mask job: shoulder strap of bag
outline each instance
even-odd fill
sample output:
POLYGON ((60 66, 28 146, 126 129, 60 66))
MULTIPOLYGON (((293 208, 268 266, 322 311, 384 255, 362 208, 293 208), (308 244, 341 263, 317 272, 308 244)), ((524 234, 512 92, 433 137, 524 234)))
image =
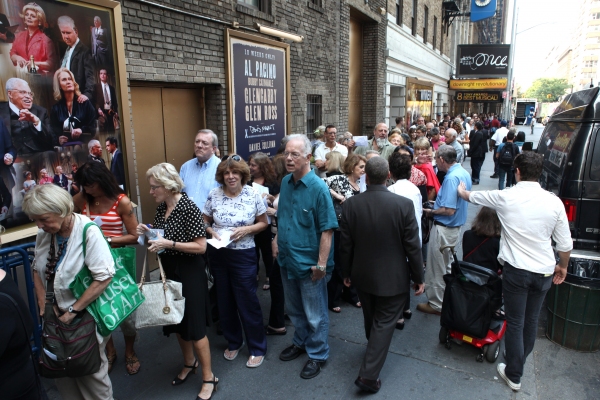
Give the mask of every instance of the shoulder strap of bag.
MULTIPOLYGON (((38 390, 41 399, 47 399, 47 396, 40 380, 39 375, 37 364, 35 361, 36 358, 32 350, 28 340, 27 346, 30 352, 30 358, 33 365, 34 371, 36 378, 36 383, 38 390)), ((0 293, 0 297, 1 296, 8 298, 18 312, 21 322, 23 328, 26 335, 27 335, 27 329, 25 325, 23 315, 16 301, 13 297, 6 293, 0 293)), ((9 276, 7 275, 5 279, 9 276)))
POLYGON ((475 252, 476 250, 490 239, 489 237, 488 237, 484 240, 478 245, 470 252, 465 256, 464 255, 463 260, 465 260, 475 252))
MULTIPOLYGON (((95 225, 95 223, 93 222, 89 222, 84 226, 83 233, 83 255, 85 260, 86 254, 86 250, 87 246, 86 237, 87 230, 88 230, 90 226, 95 225)), ((88 213, 89 215, 89 211, 88 209, 88 213)))

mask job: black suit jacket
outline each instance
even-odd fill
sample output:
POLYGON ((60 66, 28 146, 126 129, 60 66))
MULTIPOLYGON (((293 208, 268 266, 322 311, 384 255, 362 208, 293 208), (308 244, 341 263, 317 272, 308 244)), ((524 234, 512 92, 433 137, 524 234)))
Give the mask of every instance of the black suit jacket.
MULTIPOLYGON (((99 83, 94 85, 94 97, 96 113, 100 108, 104 113, 104 96, 101 83, 99 83)), ((114 112, 118 112, 118 103, 115 88, 111 85, 109 85, 109 93, 111 101, 111 108, 114 112)))
MULTIPOLYGON (((83 44, 81 41, 76 45, 70 60, 70 71, 74 74, 75 80, 79 85, 80 92, 93 102, 93 92, 95 80, 94 77, 94 62, 89 48, 83 44)), ((64 51, 62 56, 64 59, 64 51)))
POLYGON ((391 296, 406 293, 410 290, 410 279, 419 284, 423 282, 423 264, 418 226, 412 201, 388 191, 384 185, 370 185, 366 192, 350 198, 344 202, 342 216, 340 223, 341 236, 340 245, 340 255, 343 278, 350 277, 354 285, 361 291, 378 296, 391 296))
POLYGON ((473 157, 478 158, 485 157, 485 153, 487 152, 487 145, 482 131, 472 130, 469 136, 470 146, 469 155, 472 159, 473 157))
POLYGON ((11 110, 8 102, 0 102, 0 116, 12 139, 12 143, 18 155, 28 154, 45 151, 53 150, 54 140, 50 126, 50 120, 46 109, 35 104, 31 106, 30 112, 38 117, 41 122, 41 132, 37 130, 32 122, 24 122, 20 123, 21 128, 15 131, 11 130, 11 110))
POLYGON ((68 178, 65 176, 67 175, 61 174, 62 175, 55 174, 53 178, 53 183, 65 189, 65 191, 68 187, 68 178))
POLYGON ((115 177, 119 185, 123 185, 123 188, 125 188, 125 176, 124 165, 123 154, 118 148, 113 155, 111 166, 111 171, 115 177))

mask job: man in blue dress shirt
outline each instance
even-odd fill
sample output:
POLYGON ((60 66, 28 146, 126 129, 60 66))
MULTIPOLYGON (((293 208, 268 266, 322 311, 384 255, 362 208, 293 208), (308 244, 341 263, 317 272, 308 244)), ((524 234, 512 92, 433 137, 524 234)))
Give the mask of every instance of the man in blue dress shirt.
POLYGON ((435 204, 433 209, 423 209, 427 214, 434 219, 434 225, 431 231, 427 255, 427 266, 425 276, 425 293, 428 299, 427 303, 418 304, 417 310, 431 314, 440 315, 446 286, 442 276, 451 272, 452 254, 449 249, 439 250, 444 246, 459 246, 461 227, 466 223, 468 203, 459 196, 457 190, 461 182, 465 182, 467 190, 471 189, 472 183, 470 174, 457 162, 457 154, 454 148, 448 145, 439 146, 436 156, 437 165, 438 169, 446 173, 443 183, 438 193, 435 204))
POLYGON ((219 158, 215 155, 218 145, 218 137, 211 129, 202 129, 198 131, 195 140, 195 158, 188 161, 181 166, 180 175, 185 185, 183 190, 194 203, 202 210, 208 197, 209 192, 214 188, 219 186, 215 178, 217 168, 220 163, 219 158))
POLYGON ((307 352, 309 358, 300 374, 302 378, 309 379, 318 375, 329 354, 328 336, 329 322, 327 303, 327 282, 330 278, 334 266, 332 241, 333 230, 339 227, 329 191, 324 181, 311 171, 310 163, 311 155, 311 144, 306 135, 289 135, 284 154, 287 171, 291 173, 282 179, 277 217, 278 221, 278 232, 272 243, 273 253, 281 267, 281 275, 284 288, 286 309, 295 328, 293 344, 281 352, 280 359, 284 361, 290 361, 307 352))

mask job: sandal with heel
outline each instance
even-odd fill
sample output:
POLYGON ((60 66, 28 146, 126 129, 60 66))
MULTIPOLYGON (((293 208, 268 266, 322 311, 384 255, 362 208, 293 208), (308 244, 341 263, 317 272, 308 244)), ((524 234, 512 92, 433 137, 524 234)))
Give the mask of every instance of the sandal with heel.
POLYGON ((196 400, 210 400, 212 397, 213 393, 217 392, 219 380, 213 373, 213 380, 207 381, 203 380, 203 384, 211 384, 213 385, 213 389, 211 392, 210 396, 206 399, 201 398, 200 395, 197 395, 196 400))
POLYGON ((172 384, 174 386, 180 385, 184 383, 188 378, 190 374, 194 373, 195 374, 199 364, 197 359, 195 359, 194 363, 192 366, 186 365, 184 363, 184 368, 187 368, 192 370, 188 373, 184 379, 180 379, 178 375, 173 379, 172 384))

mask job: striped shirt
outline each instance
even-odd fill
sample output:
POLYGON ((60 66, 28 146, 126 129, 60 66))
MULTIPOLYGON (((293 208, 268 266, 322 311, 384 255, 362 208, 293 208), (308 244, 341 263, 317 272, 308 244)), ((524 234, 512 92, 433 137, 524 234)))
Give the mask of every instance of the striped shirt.
POLYGON ((220 163, 219 158, 214 155, 202 164, 195 158, 190 160, 183 164, 180 170, 180 175, 185 185, 183 190, 187 195, 197 206, 201 210, 203 210, 209 194, 212 189, 220 186, 215 177, 217 168, 220 163))
POLYGON ((102 221, 101 229, 105 237, 119 237, 123 236, 123 222, 121 217, 117 211, 118 206, 121 200, 126 194, 120 194, 116 201, 106 213, 100 214, 91 213, 88 215, 87 203, 85 204, 81 214, 87 215, 92 221, 96 218, 99 217, 102 221))

